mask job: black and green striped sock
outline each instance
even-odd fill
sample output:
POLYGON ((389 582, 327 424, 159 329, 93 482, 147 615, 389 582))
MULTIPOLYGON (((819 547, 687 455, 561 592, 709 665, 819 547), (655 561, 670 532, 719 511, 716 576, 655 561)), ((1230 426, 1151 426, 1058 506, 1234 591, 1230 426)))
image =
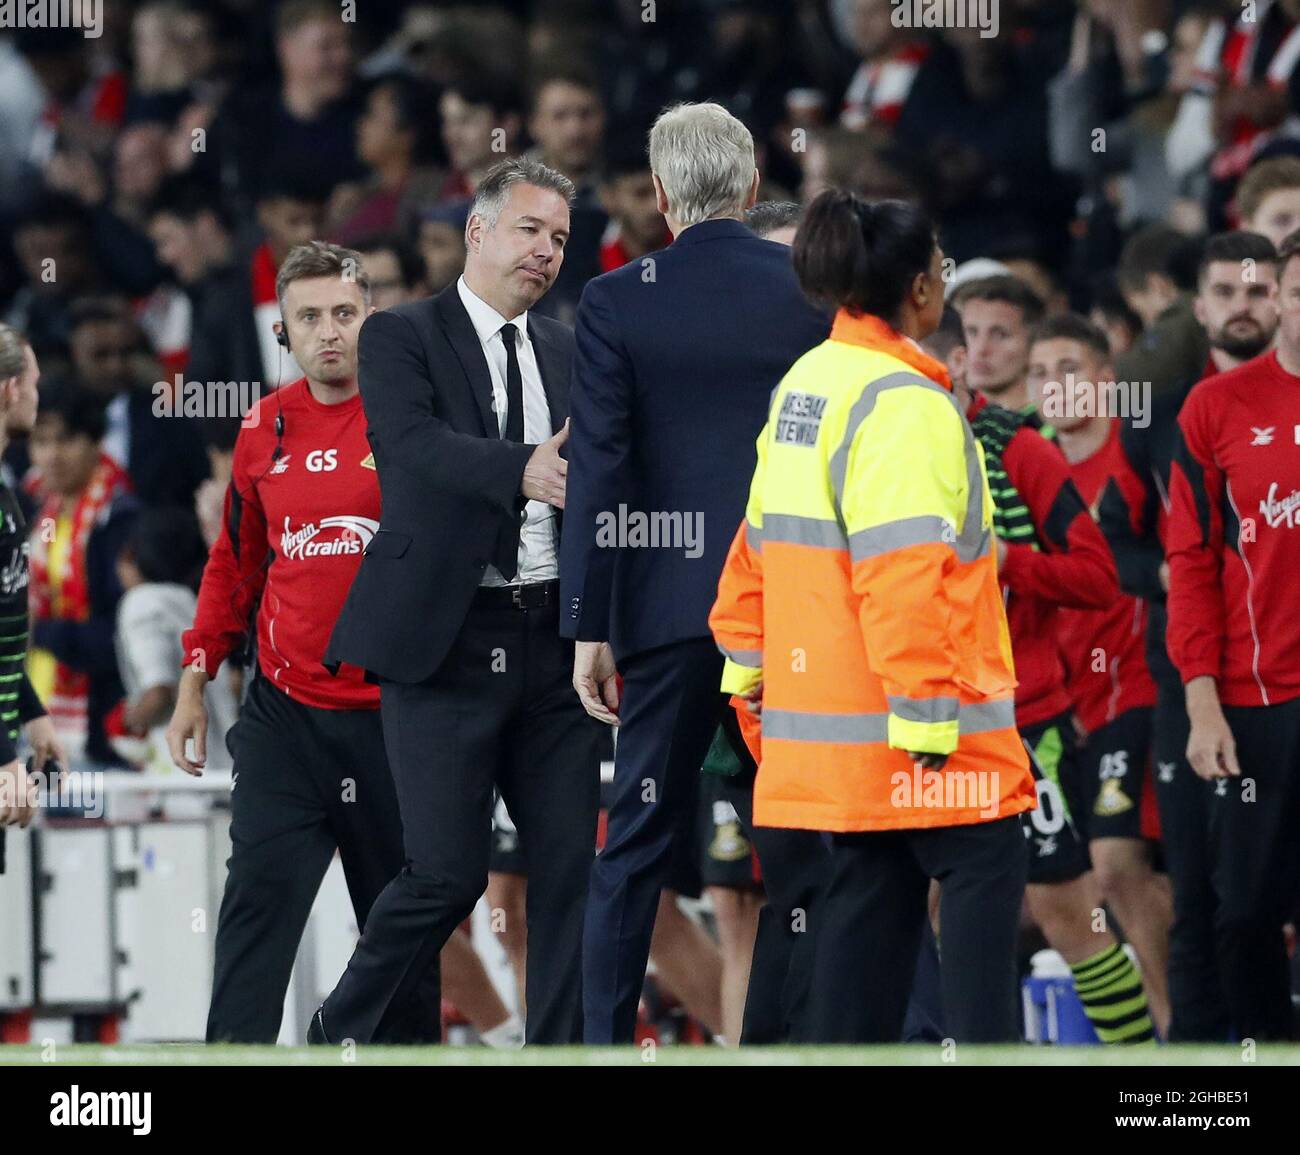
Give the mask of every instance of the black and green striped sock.
POLYGON ((1156 1039, 1142 982, 1139 974, 1121 945, 1115 943, 1098 954, 1071 966, 1076 992, 1102 1044, 1152 1044, 1156 1039))

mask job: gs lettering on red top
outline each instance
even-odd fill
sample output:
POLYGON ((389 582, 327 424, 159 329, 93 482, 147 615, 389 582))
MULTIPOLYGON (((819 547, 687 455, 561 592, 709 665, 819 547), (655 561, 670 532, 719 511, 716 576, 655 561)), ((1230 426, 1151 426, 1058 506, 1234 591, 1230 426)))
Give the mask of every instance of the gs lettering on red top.
POLYGON ((1300 377, 1288 374, 1273 351, 1225 373, 1204 380, 1190 393, 1179 416, 1181 438, 1175 454, 1167 548, 1170 572, 1168 649, 1185 682, 1204 674, 1217 678, 1222 702, 1242 706, 1275 705, 1300 695, 1300 614, 1296 613, 1297 576, 1300 572, 1300 377))
POLYGON ((185 663, 202 660, 209 674, 242 645, 252 611, 261 595, 257 619, 258 657, 261 672, 297 701, 319 708, 377 708, 379 687, 365 682, 361 670, 344 664, 333 677, 321 663, 325 647, 363 554, 379 525, 380 499, 377 475, 366 435, 366 420, 359 395, 335 406, 314 399, 303 379, 258 402, 260 411, 241 428, 235 449, 232 484, 227 491, 223 529, 205 570, 194 627, 184 637, 185 663), (285 428, 278 458, 275 424, 282 411, 285 428))

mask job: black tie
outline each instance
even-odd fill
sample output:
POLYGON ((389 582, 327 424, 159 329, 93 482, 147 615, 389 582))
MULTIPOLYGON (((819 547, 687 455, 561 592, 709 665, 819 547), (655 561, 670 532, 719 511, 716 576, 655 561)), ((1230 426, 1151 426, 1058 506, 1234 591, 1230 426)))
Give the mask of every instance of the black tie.
MULTIPOLYGON (((505 323, 499 331, 507 353, 506 394, 507 411, 502 439, 523 444, 524 438, 522 378, 517 355, 516 339, 517 327, 511 323, 505 323)), ((494 562, 497 569, 507 581, 513 581, 517 575, 520 523, 517 517, 502 522, 498 532, 494 562)))
POLYGON ((512 323, 505 323, 499 331, 506 349, 507 360, 506 381, 506 400, 507 412, 502 439, 518 443, 525 442, 523 405, 522 378, 518 360, 516 343, 517 327, 512 323))

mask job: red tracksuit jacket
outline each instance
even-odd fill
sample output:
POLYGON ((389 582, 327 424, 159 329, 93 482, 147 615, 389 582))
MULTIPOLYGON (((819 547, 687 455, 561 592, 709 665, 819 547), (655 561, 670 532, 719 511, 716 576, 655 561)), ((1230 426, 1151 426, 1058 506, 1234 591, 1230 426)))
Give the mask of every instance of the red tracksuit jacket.
POLYGON ((1222 703, 1239 706, 1275 705, 1300 695, 1300 426, 1300 378, 1286 372, 1272 351, 1231 370, 1203 381, 1192 390, 1179 416, 1180 435, 1173 464, 1167 546, 1170 574, 1168 648, 1184 682, 1205 674, 1217 678, 1222 703))
MULTIPOLYGON (((1146 659, 1147 604, 1139 597, 1120 595, 1104 608, 1095 610, 1063 609, 1060 615, 1060 643, 1067 670, 1067 686, 1074 701, 1076 716, 1090 733, 1131 709, 1154 706, 1156 690, 1146 659)), ((1095 520, 1102 493, 1112 481, 1130 511, 1141 506, 1144 496, 1142 483, 1133 473, 1120 446, 1120 422, 1112 418, 1109 436, 1101 448, 1087 458, 1069 465, 1071 477, 1095 520)))
POLYGON ((325 647, 365 549, 378 527, 381 495, 366 435, 366 422, 359 394, 339 405, 326 405, 313 398, 304 378, 261 400, 240 429, 234 453, 233 478, 226 496, 223 529, 204 570, 194 625, 183 637, 185 665, 201 659, 210 675, 244 642, 254 607, 261 596, 257 619, 258 659, 263 674, 299 703, 325 709, 378 708, 379 687, 365 682, 361 671, 344 663, 334 677, 320 664, 325 647), (283 411, 283 445, 276 460, 276 417, 283 411))
MULTIPOLYGON (((1001 467, 1027 509, 1038 543, 1008 543, 1006 557, 998 573, 1004 589, 1018 687, 1015 694, 1016 722, 1022 731, 1048 721, 1072 708, 1059 641, 1059 607, 1095 608, 1111 605, 1120 595, 1111 552, 1071 480, 1069 466, 1059 448, 1035 428, 1025 425, 1016 430, 1001 453, 1001 467)), ((967 412, 973 420, 987 402, 977 395, 967 412)), ((995 484, 996 463, 991 463, 990 484, 995 484)))

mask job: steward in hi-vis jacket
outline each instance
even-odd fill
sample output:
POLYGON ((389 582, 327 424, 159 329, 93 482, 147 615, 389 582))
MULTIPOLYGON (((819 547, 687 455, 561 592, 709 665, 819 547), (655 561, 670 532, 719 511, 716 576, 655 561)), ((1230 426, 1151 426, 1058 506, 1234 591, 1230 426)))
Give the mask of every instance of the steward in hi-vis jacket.
POLYGON ((798 360, 775 392, 768 424, 761 434, 746 516, 731 546, 709 624, 727 659, 722 689, 742 694, 762 682, 762 763, 755 786, 755 824, 843 832, 964 825, 1007 817, 1034 806, 1034 789, 1014 717, 1015 675, 993 550, 992 509, 980 449, 951 394, 946 369, 878 318, 840 311, 829 339, 798 360), (919 779, 911 754, 948 755, 942 781, 919 779))

